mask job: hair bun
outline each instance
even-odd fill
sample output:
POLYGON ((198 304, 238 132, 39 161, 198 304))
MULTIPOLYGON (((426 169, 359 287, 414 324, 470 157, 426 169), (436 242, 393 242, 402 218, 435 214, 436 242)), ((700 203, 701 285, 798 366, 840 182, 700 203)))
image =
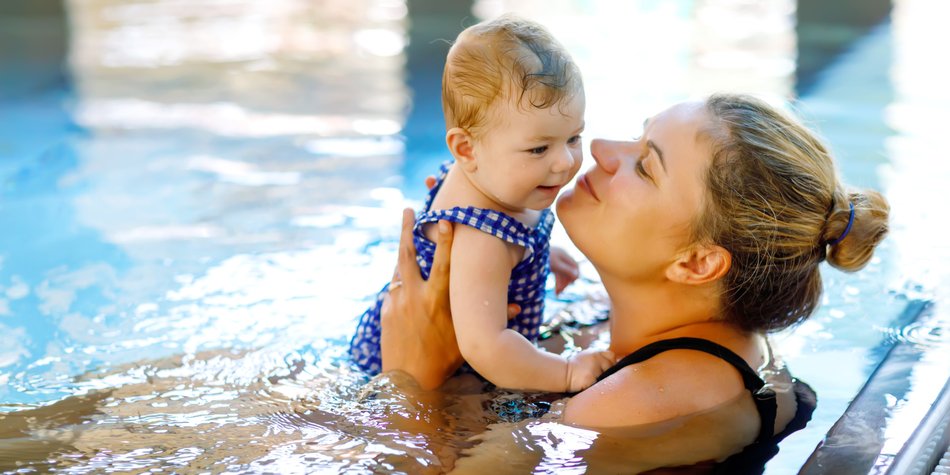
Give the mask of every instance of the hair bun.
POLYGON ((869 262, 875 248, 884 238, 888 231, 889 205, 881 194, 872 190, 862 190, 846 192, 838 190, 835 194, 835 204, 828 218, 821 241, 826 243, 826 259, 830 265, 844 271, 853 272, 862 268, 869 262), (853 207, 853 219, 851 216, 853 207))

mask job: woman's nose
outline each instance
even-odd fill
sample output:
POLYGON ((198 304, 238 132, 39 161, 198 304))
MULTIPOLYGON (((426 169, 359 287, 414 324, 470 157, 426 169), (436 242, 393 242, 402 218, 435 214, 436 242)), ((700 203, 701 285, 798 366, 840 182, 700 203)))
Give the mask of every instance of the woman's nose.
POLYGON ((632 142, 601 139, 594 139, 591 143, 591 154, 599 167, 611 174, 615 173, 619 167, 622 158, 633 144, 632 142))

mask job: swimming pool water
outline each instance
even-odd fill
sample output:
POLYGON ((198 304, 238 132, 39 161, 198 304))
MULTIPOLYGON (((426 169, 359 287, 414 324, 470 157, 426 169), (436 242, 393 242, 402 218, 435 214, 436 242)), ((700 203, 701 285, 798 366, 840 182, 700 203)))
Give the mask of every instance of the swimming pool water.
MULTIPOLYGON (((479 18, 510 9, 545 23, 577 57, 588 89, 587 137, 636 135, 642 120, 672 102, 721 89, 748 91, 778 101, 801 94, 795 108, 831 142, 846 182, 883 190, 893 206, 892 234, 866 271, 851 276, 824 268, 827 293, 821 309, 812 320, 774 339, 793 372, 816 388, 820 405, 810 426, 785 441, 766 473, 795 473, 896 339, 934 348, 912 371, 911 391, 893 395, 894 422, 870 430, 898 444, 947 378, 947 295, 950 258, 940 189, 949 175, 940 126, 950 103, 950 67, 929 49, 950 39, 937 20, 950 12, 939 2, 899 0, 879 23, 852 36, 806 81, 797 69, 806 59, 800 36, 842 32, 797 22, 795 1, 559 2, 502 1, 432 2, 385 0, 304 2, 67 0, 61 21, 19 13, 2 17, 0 31, 26 39, 58 24, 69 44, 66 58, 63 78, 14 57, 2 71, 10 95, 0 95, 0 257, 0 463, 0 470, 67 471, 249 471, 382 470, 436 473, 479 434, 512 432, 522 446, 548 455, 538 470, 583 471, 589 462, 579 456, 597 435, 551 423, 506 422, 507 409, 530 412, 548 401, 483 388, 463 378, 444 395, 393 392, 355 372, 346 363, 344 348, 357 317, 391 273, 401 207, 420 205, 423 177, 444 160, 438 86, 444 41, 479 18), (927 320, 908 327, 892 326, 908 297, 937 301, 927 320)), ((582 302, 597 294, 596 282, 572 287, 567 299, 582 302)), ((554 243, 571 246, 561 230, 554 243)), ((551 300, 550 313, 564 304, 551 300)))

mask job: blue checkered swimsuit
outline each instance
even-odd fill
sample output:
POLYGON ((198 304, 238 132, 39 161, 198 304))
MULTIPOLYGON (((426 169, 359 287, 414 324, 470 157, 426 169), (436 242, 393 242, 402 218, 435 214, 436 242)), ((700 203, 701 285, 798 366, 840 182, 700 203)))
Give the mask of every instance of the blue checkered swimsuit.
MULTIPOLYGON (((424 278, 428 280, 436 244, 426 238, 423 231, 425 224, 436 223, 442 219, 455 223, 470 226, 526 249, 525 257, 512 271, 508 289, 508 302, 518 304, 523 311, 508 323, 508 327, 522 334, 532 342, 537 339, 543 315, 545 282, 549 273, 549 240, 554 221, 553 213, 548 209, 543 210, 539 222, 533 230, 515 219, 499 211, 469 207, 460 207, 444 210, 430 210, 431 203, 440 188, 451 165, 447 163, 442 165, 436 186, 429 192, 424 209, 417 217, 413 232, 418 264, 424 278)), ((360 368, 372 374, 378 373, 381 369, 380 344, 380 312, 382 301, 388 290, 388 282, 378 294, 374 305, 361 316, 356 332, 350 343, 350 355, 360 368)))

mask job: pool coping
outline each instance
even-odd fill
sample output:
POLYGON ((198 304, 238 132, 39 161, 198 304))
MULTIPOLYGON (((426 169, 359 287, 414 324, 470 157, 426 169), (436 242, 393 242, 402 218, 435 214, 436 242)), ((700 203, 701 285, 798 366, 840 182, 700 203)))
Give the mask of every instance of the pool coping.
POLYGON ((914 433, 894 459, 886 474, 903 475, 931 474, 941 457, 947 450, 950 443, 950 380, 949 378, 937 399, 914 433))
MULTIPOLYGON (((886 441, 882 434, 893 407, 886 402, 894 397, 894 380, 910 373, 914 365, 930 348, 900 339, 890 349, 845 411, 828 432, 800 469, 799 475, 816 475, 833 473, 839 475, 879 473, 896 474, 916 473, 910 467, 932 467, 936 461, 930 459, 941 455, 950 432, 945 422, 950 416, 950 378, 946 383, 913 433, 902 444, 898 454, 885 453, 885 442, 892 445, 894 440, 886 441)), ((915 299, 909 301, 899 316, 893 322, 894 327, 902 328, 930 314, 934 306, 932 301, 915 299)))

